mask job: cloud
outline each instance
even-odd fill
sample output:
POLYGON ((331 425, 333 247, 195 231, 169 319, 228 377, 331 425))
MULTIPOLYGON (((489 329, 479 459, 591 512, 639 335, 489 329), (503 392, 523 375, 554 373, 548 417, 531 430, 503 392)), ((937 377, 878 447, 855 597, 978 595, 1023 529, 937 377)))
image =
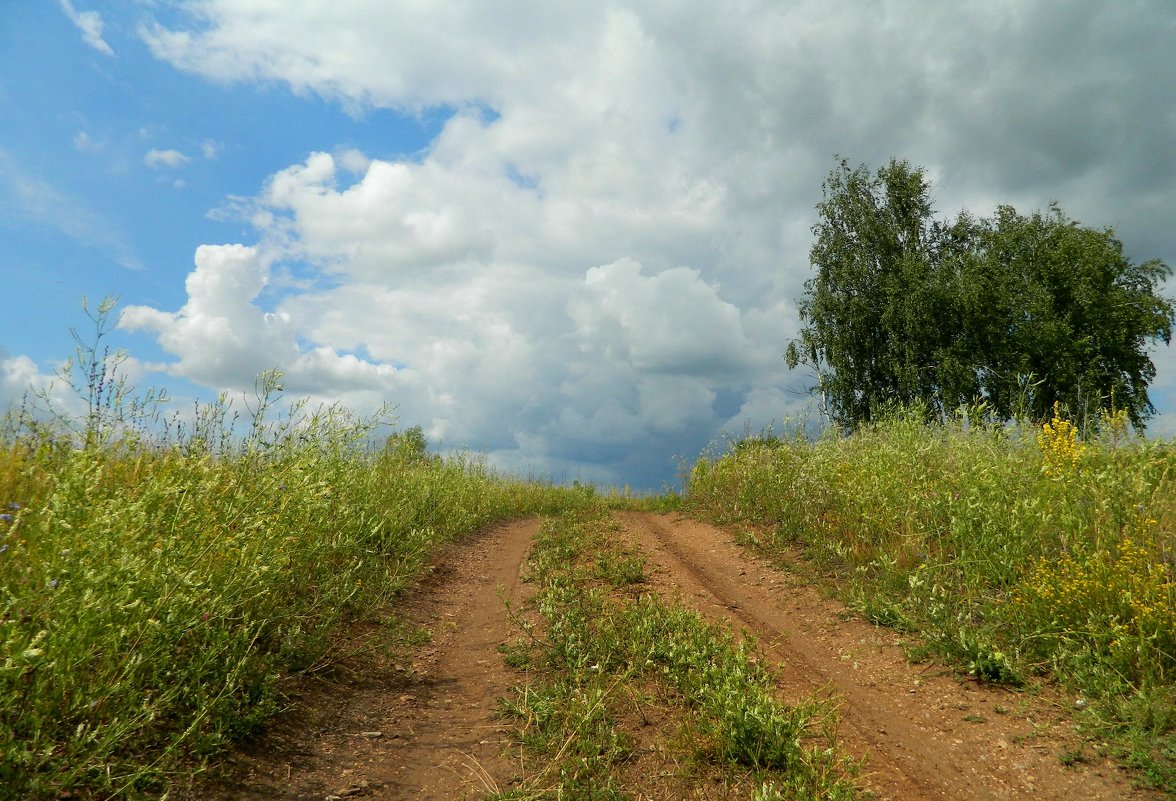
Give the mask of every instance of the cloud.
POLYGON ((100 13, 93 11, 77 12, 69 0, 59 0, 61 7, 71 21, 82 33, 84 42, 91 47, 107 56, 115 56, 114 51, 102 37, 103 23, 100 13))
POLYGON ((1030 211, 1058 198, 1072 215, 1092 225, 1114 224, 1136 258, 1176 258, 1166 199, 1176 193, 1175 60, 1165 42, 1176 12, 1161 1, 1126 10, 1086 2, 1064 8, 1003 2, 861 4, 835 11, 815 0, 786 4, 734 3, 719 12, 700 3, 516 4, 511 11, 440 2, 395 8, 376 2, 281 7, 259 0, 207 0, 169 27, 149 21, 139 31, 155 55, 184 71, 222 82, 284 83, 297 93, 314 93, 354 111, 444 109, 451 115, 429 148, 412 159, 383 160, 333 141, 274 175, 235 207, 257 236, 245 251, 199 250, 185 306, 176 313, 140 308, 129 318, 177 357, 170 370, 213 387, 238 386, 277 361, 308 391, 363 402, 390 399, 405 422, 424 425, 434 438, 487 450, 498 464, 660 484, 676 455, 691 456, 723 430, 755 429, 804 412, 803 377, 786 371, 779 356, 800 325, 795 304, 811 271, 807 258, 820 187, 837 154, 876 166, 895 155, 928 167, 942 214, 966 207, 987 215, 999 201, 1030 211), (249 281, 226 295, 209 294, 215 281, 249 281))
POLYGON ((671 268, 651 277, 643 276, 641 265, 627 258, 609 265, 592 268, 587 272, 582 290, 572 300, 568 307, 586 351, 597 351, 602 358, 620 358, 642 372, 716 377, 751 370, 757 346, 744 334, 740 309, 720 299, 716 290, 702 279, 698 270, 681 267, 671 268))
POLYGON ((325 346, 302 350, 288 314, 265 312, 254 303, 269 280, 268 264, 256 249, 240 245, 204 246, 196 249, 195 268, 186 281, 188 302, 176 313, 167 313, 143 306, 127 306, 120 315, 119 328, 130 331, 143 330, 155 333, 161 346, 182 358, 167 369, 171 374, 183 376, 207 385, 243 390, 251 386, 258 373, 276 368, 289 374, 286 383, 292 392, 316 395, 383 389, 382 383, 396 372, 393 368, 368 362, 325 346))
POLYGON ((152 149, 145 154, 144 163, 149 167, 153 169, 168 168, 177 168, 182 166, 190 160, 190 158, 178 150, 170 149, 166 150, 152 149))
POLYGON ((96 141, 87 133, 83 131, 76 134, 72 140, 74 148, 78 151, 84 153, 100 153, 104 148, 104 143, 96 141))
MULTIPOLYGON (((13 355, 0 344, 0 419, 8 412, 23 411, 35 419, 63 424, 75 429, 84 424, 88 414, 86 378, 82 366, 74 365, 72 375, 63 374, 64 363, 54 364, 51 372, 46 372, 29 356, 21 354, 13 355)), ((136 388, 146 390, 145 379, 153 367, 124 352, 116 353, 107 353, 110 360, 106 364, 108 377, 113 376, 115 381, 125 381, 125 386, 134 396, 136 388)), ((189 419, 194 408, 189 398, 181 402, 168 396, 156 408, 169 420, 189 419)), ((149 416, 151 410, 139 409, 149 416)))
POLYGON ((0 415, 20 405, 31 387, 47 384, 51 377, 42 375, 34 361, 27 356, 19 355, 14 356, 0 346, 0 415))
POLYGON ((220 149, 219 143, 209 139, 205 139, 201 144, 201 150, 203 157, 207 160, 214 160, 219 157, 220 149))
MULTIPOLYGON (((56 374, 43 372, 32 358, 21 354, 14 355, 0 345, 0 416, 20 410, 42 420, 62 416, 74 421, 86 419, 86 401, 56 374)), ((138 364, 130 360, 125 370, 120 370, 120 375, 138 374, 138 364)))
POLYGON ((440 104, 463 105, 478 96, 496 105, 524 81, 538 92, 551 68, 562 69, 568 50, 581 50, 580 42, 594 39, 602 23, 602 14, 591 6, 553 8, 537 0, 516 4, 509 15, 497 9, 439 3, 419 4, 390 11, 383 3, 307 4, 292 14, 275 14, 263 2, 216 0, 189 7, 191 27, 173 30, 151 21, 138 31, 155 55, 180 68, 218 81, 285 81, 298 91, 314 91, 347 103, 375 103, 415 109, 440 104))

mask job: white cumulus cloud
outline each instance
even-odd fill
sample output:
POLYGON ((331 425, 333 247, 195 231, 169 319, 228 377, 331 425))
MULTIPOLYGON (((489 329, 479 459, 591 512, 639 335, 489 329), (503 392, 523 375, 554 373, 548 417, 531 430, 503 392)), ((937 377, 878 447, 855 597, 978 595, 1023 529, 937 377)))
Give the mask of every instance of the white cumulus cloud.
POLYGON ((276 5, 268 0, 204 0, 168 27, 148 20, 139 31, 156 56, 187 72, 223 82, 283 83, 297 93, 316 93, 360 115, 371 108, 452 113, 425 153, 388 161, 334 140, 272 176, 237 208, 257 235, 254 245, 201 247, 181 310, 127 309, 123 325, 151 332, 175 359, 168 369, 211 387, 246 386, 257 371, 280 365, 303 392, 361 403, 390 401, 406 424, 422 424, 431 437, 488 451, 496 464, 602 479, 655 482, 669 474, 673 455, 690 457, 721 431, 778 423, 805 408, 802 377, 785 371, 780 355, 799 326, 795 303, 810 272, 807 256, 820 186, 837 153, 875 166, 896 155, 929 168, 942 214, 1009 201, 1029 210, 1059 197, 1075 216, 1093 225, 1124 220, 1119 233, 1148 257, 1176 253, 1160 195, 1172 188, 1176 147, 1163 125, 1127 125, 1169 107, 1176 74, 1161 28, 1139 19, 1174 17, 1165 5, 1101 14, 1007 2, 859 4, 841 12, 814 0, 789 4, 615 3, 516 3, 507 8, 452 0, 412 4, 364 0, 276 5), (1133 81, 1139 73, 1173 80, 1133 81))
POLYGON ((25 400, 26 394, 36 387, 47 385, 52 377, 41 374, 35 362, 27 356, 13 355, 0 346, 0 415, 18 406, 25 400))
POLYGON ((254 303, 269 279, 266 262, 256 250, 239 244, 198 247, 195 268, 186 281, 188 301, 178 312, 169 313, 142 306, 129 306, 123 310, 118 327, 128 331, 145 330, 154 333, 163 347, 181 357, 168 370, 206 385, 245 390, 260 372, 275 369, 286 371, 290 390, 318 396, 384 388, 381 383, 396 373, 393 368, 371 363, 326 347, 299 348, 296 330, 287 314, 266 312, 254 303))

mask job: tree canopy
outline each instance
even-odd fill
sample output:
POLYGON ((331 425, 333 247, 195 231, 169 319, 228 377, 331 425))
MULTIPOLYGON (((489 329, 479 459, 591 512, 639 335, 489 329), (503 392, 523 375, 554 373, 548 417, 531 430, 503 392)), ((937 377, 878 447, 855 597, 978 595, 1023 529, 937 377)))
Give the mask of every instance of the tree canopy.
POLYGON ((864 165, 853 169, 844 158, 825 180, 810 257, 817 274, 807 282, 799 307, 803 328, 785 352, 789 366, 812 366, 827 415, 837 424, 851 428, 874 419, 885 406, 918 404, 934 417, 949 415, 964 404, 984 403, 992 416, 1005 420, 1021 414, 1043 419, 1056 402, 1085 418, 1100 409, 1124 410, 1138 429, 1155 410, 1146 391, 1156 371, 1146 349, 1154 339, 1169 343, 1176 309, 1158 290, 1172 271, 1159 259, 1134 264, 1111 229, 1092 229, 1070 219, 1057 204, 1027 216, 1004 204, 983 219, 961 211, 954 219, 936 220, 924 170, 894 159, 873 174, 864 165))

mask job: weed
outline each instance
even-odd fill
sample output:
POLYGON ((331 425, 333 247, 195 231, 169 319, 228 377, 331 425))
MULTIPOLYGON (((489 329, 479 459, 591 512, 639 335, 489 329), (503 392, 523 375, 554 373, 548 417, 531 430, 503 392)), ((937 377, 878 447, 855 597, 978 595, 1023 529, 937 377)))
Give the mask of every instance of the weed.
MULTIPOLYGON (((118 376, 119 356, 80 341, 71 370, 88 412, 84 420, 52 415, 52 408, 24 407, 7 418, 0 440, 0 798, 159 797, 241 737, 258 729, 283 704, 280 677, 329 666, 331 633, 344 621, 382 613, 439 544, 498 519, 591 503, 586 494, 504 478, 471 457, 422 458, 418 438, 396 439, 385 449, 371 447, 380 418, 361 419, 336 405, 313 410, 298 402, 280 414, 280 373, 263 376, 243 415, 226 399, 196 409, 188 419, 160 419, 150 393, 139 400, 118 376)), ((104 302, 94 319, 99 341, 112 306, 104 302)), ((420 642, 425 632, 405 632, 406 640, 420 642)))
POLYGON ((633 597, 602 592, 596 581, 623 590, 638 573, 639 557, 618 548, 611 536, 616 524, 596 513, 566 516, 543 525, 529 563, 538 588, 534 604, 546 621, 545 672, 504 703, 503 711, 520 724, 520 741, 543 760, 527 783, 537 789, 528 798, 589 798, 589 787, 601 787, 621 798, 615 776, 633 756, 631 739, 620 734, 620 720, 634 709, 647 724, 640 700, 650 682, 678 710, 693 733, 687 740, 706 764, 768 772, 795 798, 855 798, 851 766, 833 750, 833 714, 827 702, 815 700, 789 707, 776 701, 774 680, 750 639, 739 639, 728 627, 708 622, 696 613, 650 596, 633 597))
POLYGON ((616 587, 638 584, 645 581, 645 562, 639 555, 631 554, 617 554, 603 553, 596 559, 596 570, 599 577, 616 587))
POLYGON ((521 670, 529 668, 532 664, 533 650, 529 642, 520 640, 510 643, 503 643, 498 646, 499 653, 503 656, 505 664, 512 668, 521 670))
POLYGON ((848 604, 873 623, 914 629, 923 639, 909 648, 911 659, 942 656, 980 680, 1014 684, 1048 677, 1099 703, 1083 723, 1117 742, 1127 761, 1142 767, 1144 778, 1176 790, 1176 702, 1172 701, 1176 664, 1176 450, 1171 443, 1130 437, 1122 415, 1106 415, 1083 436, 1058 407, 1044 424, 982 425, 966 419, 932 426, 915 417, 898 415, 845 436, 831 432, 813 442, 798 438, 766 444, 754 438, 720 456, 700 459, 690 471, 683 506, 693 514, 774 534, 759 537, 760 547, 781 552, 798 545, 816 566, 838 579, 848 604), (1138 717, 1131 711, 1142 706, 1151 711, 1138 717))
POLYGON ((1062 751, 1059 755, 1059 760, 1062 765, 1069 767, 1087 763, 1091 761, 1089 756, 1083 747, 1080 746, 1075 748, 1062 751))

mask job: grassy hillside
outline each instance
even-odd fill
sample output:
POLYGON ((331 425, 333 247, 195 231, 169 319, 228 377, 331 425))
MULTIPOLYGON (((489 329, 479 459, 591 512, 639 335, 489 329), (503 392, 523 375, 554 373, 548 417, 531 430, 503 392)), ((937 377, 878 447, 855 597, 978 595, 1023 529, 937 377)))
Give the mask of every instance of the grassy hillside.
POLYGON ((721 458, 699 460, 689 478, 684 503, 694 513, 726 522, 750 523, 751 537, 772 551, 797 547, 834 577, 848 601, 875 622, 922 633, 925 644, 982 680, 1019 684, 1040 679, 1057 680, 1068 688, 1083 719, 1158 785, 1176 788, 1176 445, 1129 436, 1123 416, 1103 418, 1096 439, 1081 441, 1074 426, 1056 414, 1043 427, 932 426, 901 416, 846 437, 831 435, 817 440, 746 439, 721 458))

